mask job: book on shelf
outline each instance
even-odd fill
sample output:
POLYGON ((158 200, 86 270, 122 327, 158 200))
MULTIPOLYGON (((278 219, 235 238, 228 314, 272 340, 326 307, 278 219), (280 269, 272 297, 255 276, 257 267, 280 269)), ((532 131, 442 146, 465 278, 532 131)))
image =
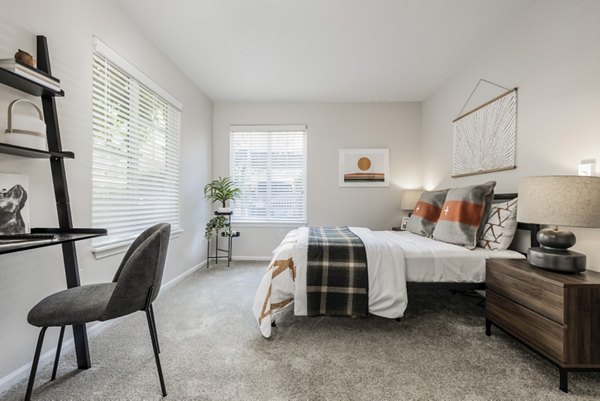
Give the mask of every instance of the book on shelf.
POLYGON ((38 69, 26 65, 19 62, 14 59, 0 59, 0 67, 32 81, 53 90, 57 91, 61 91, 60 80, 38 69))
POLYGON ((41 70, 23 63, 13 58, 7 59, 0 59, 0 65, 14 66, 15 64, 18 68, 22 68, 34 74, 53 81, 58 84, 61 83, 59 79, 41 70))

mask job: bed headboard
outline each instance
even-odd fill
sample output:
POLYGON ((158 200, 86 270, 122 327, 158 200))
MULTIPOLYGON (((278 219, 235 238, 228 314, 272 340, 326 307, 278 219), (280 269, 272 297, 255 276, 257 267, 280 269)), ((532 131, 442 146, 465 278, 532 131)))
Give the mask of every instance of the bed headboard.
MULTIPOLYGON (((540 229, 540 225, 536 224, 532 224, 519 222, 517 228, 520 230, 525 230, 530 232, 530 247, 536 247, 540 245, 537 239, 537 234, 540 229)), ((510 200, 518 197, 518 193, 503 193, 501 194, 494 194, 494 201, 506 200, 510 200)))

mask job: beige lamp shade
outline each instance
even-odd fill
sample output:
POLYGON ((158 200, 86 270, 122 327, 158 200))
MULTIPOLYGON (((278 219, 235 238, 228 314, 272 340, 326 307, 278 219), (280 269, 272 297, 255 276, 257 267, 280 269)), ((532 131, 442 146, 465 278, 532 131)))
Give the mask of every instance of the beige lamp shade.
POLYGON ((599 228, 600 224, 600 177, 592 176, 538 176, 522 178, 519 183, 517 220, 521 222, 549 225, 599 228))
POLYGON ((401 205, 401 210, 410 210, 412 211, 415 207, 420 197, 424 190, 416 189, 412 189, 410 190, 403 190, 400 197, 401 205))

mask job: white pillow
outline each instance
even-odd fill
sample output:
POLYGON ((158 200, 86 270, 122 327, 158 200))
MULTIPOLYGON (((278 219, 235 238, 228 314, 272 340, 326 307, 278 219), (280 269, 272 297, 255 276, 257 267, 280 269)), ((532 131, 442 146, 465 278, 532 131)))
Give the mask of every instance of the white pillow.
POLYGON ((479 240, 479 246, 486 249, 495 250, 499 251, 508 249, 515 235, 517 228, 517 204, 518 198, 504 202, 492 204, 488 218, 485 224, 481 238, 479 240))

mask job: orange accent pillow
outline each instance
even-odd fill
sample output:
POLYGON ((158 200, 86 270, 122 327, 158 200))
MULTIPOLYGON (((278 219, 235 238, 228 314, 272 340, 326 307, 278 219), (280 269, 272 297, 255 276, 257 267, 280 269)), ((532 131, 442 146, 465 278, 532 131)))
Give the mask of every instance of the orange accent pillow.
POLYGON ((406 230, 419 235, 431 237, 441 212, 441 208, 444 202, 448 189, 443 190, 424 192, 421 196, 407 224, 406 230))
POLYGON ((460 200, 446 200, 440 215, 439 220, 443 220, 455 222, 472 226, 479 227, 483 213, 484 205, 460 200))
POLYGON ((463 246, 469 249, 474 249, 476 246, 489 212, 493 198, 496 181, 491 181, 483 184, 459 188, 455 188, 448 191, 440 216, 433 233, 433 238, 445 242, 463 246))

